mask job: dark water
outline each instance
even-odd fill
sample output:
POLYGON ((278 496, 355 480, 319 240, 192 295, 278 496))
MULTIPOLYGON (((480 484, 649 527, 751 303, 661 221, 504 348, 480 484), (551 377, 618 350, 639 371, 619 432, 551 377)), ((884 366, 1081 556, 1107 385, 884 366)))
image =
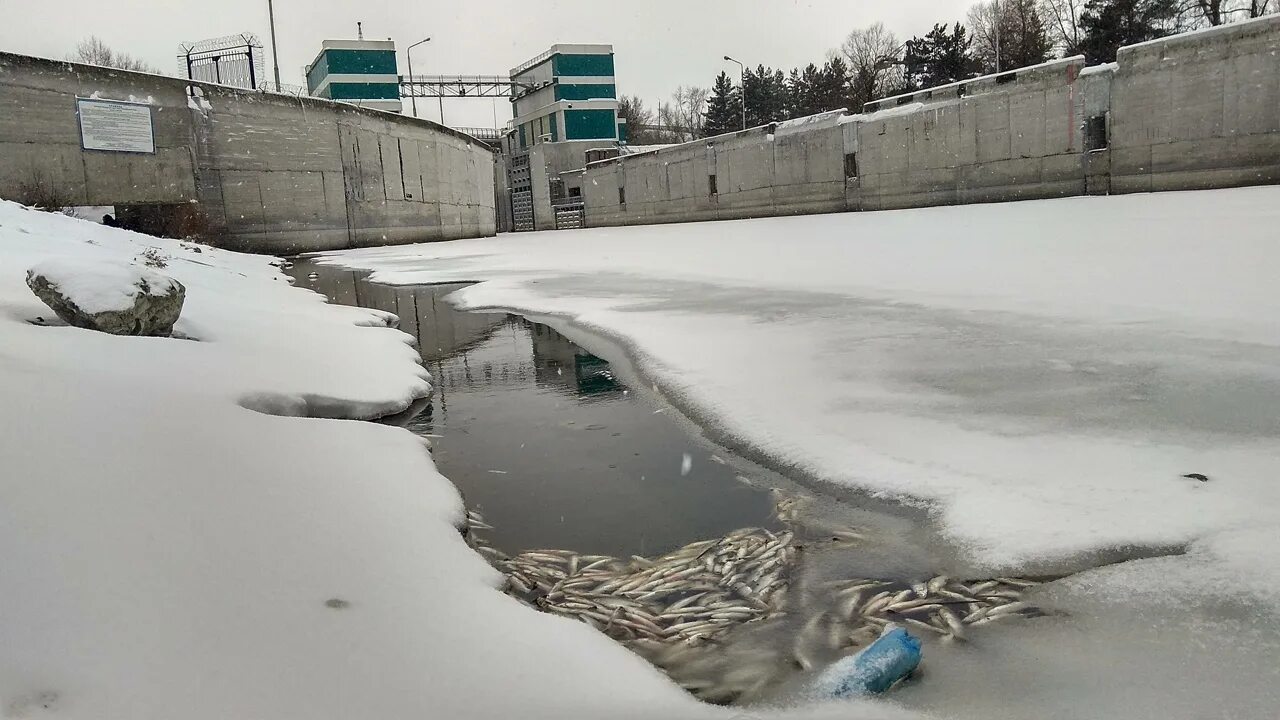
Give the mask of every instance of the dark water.
POLYGON ((457 311, 442 298, 465 285, 389 286, 368 282, 363 273, 298 261, 290 271, 300 287, 309 287, 337 303, 387 310, 401 317, 400 328, 418 338, 419 349, 433 377, 435 392, 427 406, 405 426, 432 440, 436 464, 495 529, 485 536, 506 552, 549 547, 612 555, 652 555, 743 527, 777 527, 769 492, 739 480, 745 463, 714 448, 648 392, 628 387, 609 363, 576 345, 551 327, 506 313, 457 311))

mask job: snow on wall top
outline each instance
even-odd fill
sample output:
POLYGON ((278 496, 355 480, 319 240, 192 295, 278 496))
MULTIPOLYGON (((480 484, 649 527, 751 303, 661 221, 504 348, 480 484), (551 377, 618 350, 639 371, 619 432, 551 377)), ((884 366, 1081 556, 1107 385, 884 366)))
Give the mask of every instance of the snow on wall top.
POLYGON ((1199 29, 1120 47, 1117 53, 1117 57, 1143 50, 1159 45, 1194 42, 1218 35, 1224 35, 1257 30, 1265 32, 1264 25, 1276 25, 1275 29, 1280 30, 1280 14, 1272 14, 1256 18, 1214 26, 1199 29))

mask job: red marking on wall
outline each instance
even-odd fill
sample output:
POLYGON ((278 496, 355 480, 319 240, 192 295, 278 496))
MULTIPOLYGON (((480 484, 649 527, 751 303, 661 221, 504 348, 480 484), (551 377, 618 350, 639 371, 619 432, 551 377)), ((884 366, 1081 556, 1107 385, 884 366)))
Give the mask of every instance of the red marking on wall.
POLYGON ((1075 119, 1074 96, 1074 84, 1078 77, 1079 68, 1076 65, 1072 64, 1067 66, 1066 70, 1068 89, 1068 140, 1067 151, 1070 152, 1074 146, 1074 139, 1076 122, 1075 119))

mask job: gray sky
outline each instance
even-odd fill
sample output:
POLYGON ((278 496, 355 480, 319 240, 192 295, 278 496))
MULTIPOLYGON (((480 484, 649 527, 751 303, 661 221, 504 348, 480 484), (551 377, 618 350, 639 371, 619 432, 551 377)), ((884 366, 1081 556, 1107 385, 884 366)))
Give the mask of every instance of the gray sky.
MULTIPOLYGON (((680 84, 709 85, 722 68, 736 74, 736 68, 720 59, 727 53, 748 63, 787 68, 825 60, 827 50, 837 47, 849 30, 880 20, 903 39, 927 32, 934 22, 962 20, 970 0, 634 0, 625 3, 593 0, 275 0, 282 82, 303 85, 301 68, 315 57, 322 39, 355 38, 355 21, 364 21, 365 38, 393 38, 398 45, 401 71, 406 72, 403 48, 429 35, 433 41, 414 50, 415 72, 502 74, 557 42, 614 44, 619 92, 640 95, 650 107, 680 84)), ((244 32, 256 33, 270 48, 265 0, 0 0, 0 51, 62 58, 84 37, 95 33, 113 48, 139 56, 168 73, 176 73, 176 49, 179 43, 244 32)), ((445 100, 445 116, 450 125, 493 127, 494 103, 489 100, 445 100)), ((435 100, 418 101, 421 116, 438 120, 435 100)), ((499 124, 510 118, 510 103, 500 98, 495 105, 499 124)))

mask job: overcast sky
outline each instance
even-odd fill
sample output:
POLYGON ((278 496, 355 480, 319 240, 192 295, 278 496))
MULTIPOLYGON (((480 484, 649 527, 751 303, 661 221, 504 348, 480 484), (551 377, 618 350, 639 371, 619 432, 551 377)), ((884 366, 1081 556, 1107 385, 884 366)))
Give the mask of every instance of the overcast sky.
MULTIPOLYGON (((316 56, 321 40, 355 38, 357 21, 363 21, 366 39, 395 39, 402 73, 407 72, 403 48, 429 35, 433 41, 414 50, 414 68, 417 73, 505 74, 512 67, 558 43, 609 43, 614 45, 619 93, 640 95, 650 107, 680 84, 710 85, 719 70, 737 71, 720 58, 727 53, 748 63, 787 68, 822 61, 851 29, 881 20, 902 39, 927 32, 934 22, 962 20, 970 0, 630 0, 451 0, 274 0, 283 83, 303 85, 301 68, 316 56)), ((63 58, 79 40, 94 33, 115 49, 137 55, 168 73, 176 74, 176 48, 180 43, 252 31, 266 43, 268 72, 271 65, 266 0, 0 0, 0 51, 63 58)), ((508 101, 445 100, 445 120, 456 126, 492 126, 495 109, 500 124, 511 117, 508 101)), ((438 120, 435 100, 418 101, 421 116, 438 120)))

